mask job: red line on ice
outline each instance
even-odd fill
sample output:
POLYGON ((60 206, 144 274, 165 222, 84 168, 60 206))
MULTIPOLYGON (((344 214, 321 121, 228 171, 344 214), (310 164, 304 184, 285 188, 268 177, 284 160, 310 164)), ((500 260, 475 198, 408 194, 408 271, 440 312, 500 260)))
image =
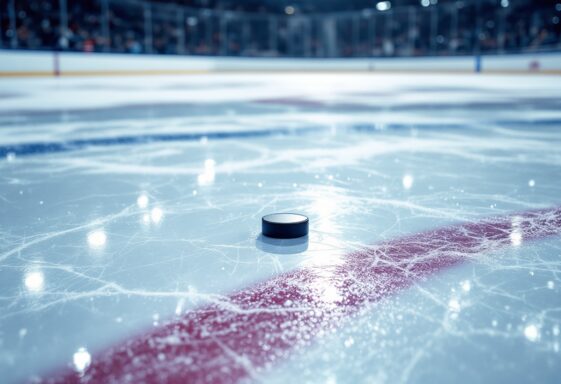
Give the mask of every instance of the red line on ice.
POLYGON ((375 245, 346 255, 328 265, 313 266, 285 273, 231 295, 223 302, 196 309, 162 326, 131 338, 93 356, 90 367, 81 375, 67 369, 52 376, 47 382, 79 382, 102 383, 114 382, 151 383, 230 383, 258 376, 278 361, 285 359, 290 352, 311 345, 318 336, 333 329, 371 303, 378 301, 438 272, 500 248, 561 233, 561 208, 557 207, 495 218, 475 223, 462 224, 424 232, 375 245))

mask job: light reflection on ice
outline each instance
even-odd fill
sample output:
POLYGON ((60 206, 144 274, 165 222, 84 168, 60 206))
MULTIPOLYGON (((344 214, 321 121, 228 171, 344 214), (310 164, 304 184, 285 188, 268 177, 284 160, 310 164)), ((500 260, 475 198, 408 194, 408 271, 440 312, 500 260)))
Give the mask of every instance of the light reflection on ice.
POLYGON ((458 299, 454 298, 453 298, 449 300, 448 304, 448 308, 450 312, 456 313, 460 312, 461 308, 461 305, 458 299))
POLYGON ((216 163, 215 160, 211 159, 206 159, 204 165, 204 169, 202 173, 198 175, 197 180, 198 184, 201 186, 206 186, 211 185, 214 183, 215 177, 215 167, 216 163))
POLYGON ((519 230, 514 230, 510 235, 510 239, 513 246, 520 246, 522 243, 522 232, 519 230))
POLYGON ((318 237, 321 241, 310 241, 308 256, 303 263, 306 266, 333 266, 341 263, 344 252, 344 243, 341 237, 341 226, 340 228, 341 216, 346 212, 348 201, 342 190, 332 186, 311 186, 303 194, 312 201, 306 212, 310 215, 311 228, 311 232, 310 236, 318 237), (322 250, 321 255, 317 255, 319 250, 322 250))
POLYGON ((177 303, 176 306, 175 310, 175 314, 178 316, 182 313, 185 303, 185 298, 180 298, 177 303))
POLYGON ((150 217, 151 221, 155 224, 159 224, 162 220, 164 215, 164 213, 162 209, 158 207, 156 207, 152 209, 150 213, 150 217))
POLYGON ((148 196, 144 193, 137 197, 137 204, 139 208, 144 209, 148 206, 149 200, 148 196))
POLYGON ((39 271, 30 271, 25 274, 24 280, 24 284, 27 290, 32 293, 36 293, 40 292, 44 290, 44 276, 43 272, 39 271))
POLYGON ((107 239, 107 235, 103 229, 101 229, 90 232, 87 237, 88 244, 90 248, 97 249, 103 248, 106 244, 107 239))
POLYGON ((524 327, 524 335, 529 341, 534 342, 538 341, 540 338, 540 332, 539 327, 533 324, 530 324, 524 327))
POLYGON ((354 339, 352 337, 348 337, 345 341, 344 343, 345 347, 350 348, 354 343, 354 339))
POLYGON ((80 347, 73 355, 73 363, 74 367, 77 372, 82 373, 88 368, 91 363, 91 356, 89 352, 84 347, 80 347))
POLYGON ((308 254, 302 264, 307 267, 313 268, 315 278, 310 284, 310 289, 316 292, 315 295, 327 304, 334 304, 342 299, 338 286, 338 282, 334 277, 335 268, 344 262, 344 246, 341 236, 341 231, 339 220, 346 210, 346 198, 341 189, 331 186, 319 187, 315 186, 306 190, 305 194, 313 199, 309 211, 313 225, 313 229, 320 237, 322 241, 311 241, 308 254))
POLYGON ((402 181, 403 188, 407 190, 411 189, 413 185, 414 181, 413 175, 407 174, 403 176, 402 181))
POLYGON ((520 227, 521 221, 522 223, 522 218, 519 216, 514 216, 511 221, 512 229, 512 231, 509 236, 512 245, 517 247, 521 245, 523 240, 523 233, 521 228, 520 227))
POLYGON ((142 223, 145 225, 149 225, 150 223, 150 214, 146 213, 142 215, 142 223))

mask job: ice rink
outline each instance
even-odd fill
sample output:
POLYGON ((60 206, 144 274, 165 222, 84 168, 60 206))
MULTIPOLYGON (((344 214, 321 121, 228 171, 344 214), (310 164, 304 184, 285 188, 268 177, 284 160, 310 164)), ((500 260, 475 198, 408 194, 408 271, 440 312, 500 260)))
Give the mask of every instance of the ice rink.
POLYGON ((285 73, 281 74, 214 74, 185 76, 34 79, 0 79, 0 376, 3 382, 262 383, 558 383, 561 372, 561 76, 542 76, 285 73), (261 216, 275 212, 298 212, 310 216, 309 237, 275 242, 260 235, 261 216))

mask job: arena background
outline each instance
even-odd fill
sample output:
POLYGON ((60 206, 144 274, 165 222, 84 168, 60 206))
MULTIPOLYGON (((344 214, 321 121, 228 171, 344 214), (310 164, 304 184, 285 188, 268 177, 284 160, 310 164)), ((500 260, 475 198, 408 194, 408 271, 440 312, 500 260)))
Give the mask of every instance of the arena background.
POLYGON ((380 2, 360 1, 241 1, 167 1, 93 0, 27 1, 3 0, 0 9, 0 71, 2 75, 16 75, 21 72, 38 75, 89 73, 153 73, 228 70, 374 70, 467 71, 560 71, 559 59, 542 53, 560 52, 561 4, 554 1, 498 0, 459 1, 434 0, 380 2), (143 60, 126 60, 121 54, 143 54, 143 60), (372 60, 383 58, 421 58, 433 60, 372 60), (225 57, 258 58, 262 60, 221 60, 225 57), (88 53, 111 53, 111 55, 70 55, 77 52, 88 53), (322 60, 264 60, 269 58, 316 59, 322 60), (506 61, 501 58, 506 55, 513 60, 506 61), (350 57, 354 60, 331 60, 350 57), (448 60, 444 57, 454 57, 460 60, 448 60))

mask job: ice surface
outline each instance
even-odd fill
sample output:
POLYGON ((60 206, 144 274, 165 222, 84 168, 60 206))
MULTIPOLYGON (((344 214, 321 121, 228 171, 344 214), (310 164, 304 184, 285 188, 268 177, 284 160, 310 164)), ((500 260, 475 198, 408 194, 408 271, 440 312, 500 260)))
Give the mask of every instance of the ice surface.
POLYGON ((167 373, 225 368, 240 371, 239 381, 345 383, 370 382, 556 382, 561 371, 561 243, 557 210, 561 194, 561 78, 552 76, 320 75, 206 75, 185 77, 21 79, 1 80, 0 129, 0 375, 7 383, 62 375, 65 367, 88 379, 114 348, 135 352, 120 367, 151 376, 159 363, 167 373), (326 312, 317 325, 308 317, 299 317, 286 329, 304 341, 283 346, 262 344, 263 352, 227 347, 243 328, 260 323, 264 330, 258 337, 278 335, 277 321, 298 312, 303 301, 307 310, 320 308, 326 312), (308 243, 269 243, 259 236, 261 215, 279 211, 301 212, 311 217, 308 243), (186 327, 169 333, 170 325, 187 324, 208 308, 218 308, 215 317, 234 328, 226 332, 213 328, 200 335, 217 352, 212 361, 197 361, 203 353, 186 327), (499 231, 493 237, 468 231, 470 241, 461 241, 451 228, 460 223, 499 231), (369 267, 399 271, 383 285, 378 273, 362 274, 366 264, 356 264, 352 255, 365 255, 369 267), (414 266, 438 261, 453 250, 454 263, 421 274, 414 266), (287 281, 306 300, 284 299, 280 286, 287 281), (257 301, 243 296, 267 287, 267 300, 257 301), (405 250, 406 260, 396 259, 384 243, 405 250), (256 323, 247 319, 265 308, 271 318, 256 323), (145 356, 135 356, 142 340, 163 350, 144 349, 145 356), (369 293, 349 304, 356 291, 369 293), (189 347, 195 355, 171 353, 189 347), (527 212, 541 212, 539 218, 528 219, 527 212), (418 238, 428 248, 418 252, 418 238), (489 217, 490 227, 480 226, 489 217))

